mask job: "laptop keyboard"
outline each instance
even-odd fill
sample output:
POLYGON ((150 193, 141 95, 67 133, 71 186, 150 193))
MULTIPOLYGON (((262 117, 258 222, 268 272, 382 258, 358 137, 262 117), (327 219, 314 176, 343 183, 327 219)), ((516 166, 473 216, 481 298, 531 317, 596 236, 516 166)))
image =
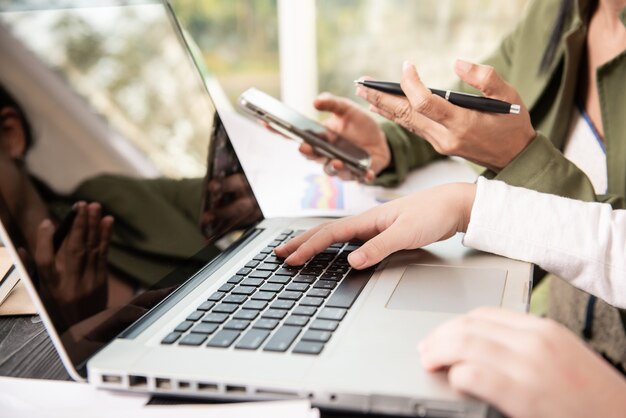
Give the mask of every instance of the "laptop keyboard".
POLYGON ((321 353, 373 273, 373 268, 362 271, 352 269, 347 262, 347 255, 360 246, 355 243, 335 243, 302 266, 289 266, 274 254, 273 249, 302 231, 285 230, 223 285, 203 302, 182 322, 162 340, 161 344, 172 345, 223 348, 233 347, 239 350, 257 350, 316 355, 321 353))

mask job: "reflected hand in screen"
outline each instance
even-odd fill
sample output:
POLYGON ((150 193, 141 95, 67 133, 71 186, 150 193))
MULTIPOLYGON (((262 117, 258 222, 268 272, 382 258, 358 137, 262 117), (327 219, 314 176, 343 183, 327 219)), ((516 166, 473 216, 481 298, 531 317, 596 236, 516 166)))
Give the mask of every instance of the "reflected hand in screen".
POLYGON ((214 179, 210 181, 207 186, 207 193, 211 195, 211 204, 201 215, 201 228, 207 239, 210 239, 216 236, 220 236, 230 230, 244 227, 260 220, 262 215, 248 183, 243 173, 236 173, 223 178, 214 179))
POLYGON ((63 311, 67 314, 65 319, 69 325, 103 310, 106 306, 108 293, 107 281, 108 275, 107 256, 114 221, 112 216, 102 216, 100 203, 77 202, 74 208, 77 213, 67 235, 62 241, 59 249, 55 253, 53 241, 55 227, 49 219, 43 220, 38 229, 34 259, 39 277, 42 294, 46 294, 58 304, 64 307, 63 311))

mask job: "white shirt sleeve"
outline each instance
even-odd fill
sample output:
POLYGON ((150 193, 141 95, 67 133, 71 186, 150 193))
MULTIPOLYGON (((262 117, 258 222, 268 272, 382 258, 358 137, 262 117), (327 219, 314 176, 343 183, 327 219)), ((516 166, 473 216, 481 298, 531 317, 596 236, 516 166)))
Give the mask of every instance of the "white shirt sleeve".
POLYGON ((626 308, 626 210, 613 210, 609 204, 584 202, 511 186, 499 181, 493 181, 480 177, 477 183, 477 190, 469 225, 463 242, 466 246, 520 260, 531 262, 568 281, 573 285, 606 301, 617 308, 626 308))

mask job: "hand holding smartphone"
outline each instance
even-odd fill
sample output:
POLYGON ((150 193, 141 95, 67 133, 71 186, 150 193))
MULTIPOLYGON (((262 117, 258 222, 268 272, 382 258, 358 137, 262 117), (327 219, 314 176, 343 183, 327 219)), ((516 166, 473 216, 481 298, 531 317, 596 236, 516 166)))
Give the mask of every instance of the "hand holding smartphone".
POLYGON ((250 88, 240 95, 238 104, 250 115, 264 122, 277 131, 299 142, 304 142, 312 146, 317 153, 330 159, 337 159, 343 162, 347 168, 359 178, 363 178, 371 165, 371 157, 369 153, 342 136, 320 124, 300 114, 273 97, 255 88, 250 88))

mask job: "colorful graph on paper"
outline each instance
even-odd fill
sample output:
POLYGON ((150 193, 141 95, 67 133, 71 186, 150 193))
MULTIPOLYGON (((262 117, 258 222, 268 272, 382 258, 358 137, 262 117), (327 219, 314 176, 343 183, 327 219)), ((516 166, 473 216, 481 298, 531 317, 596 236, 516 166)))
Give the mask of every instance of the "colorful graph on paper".
POLYGON ((323 175, 311 175, 306 178, 307 187, 301 202, 302 209, 344 209, 344 196, 343 185, 341 181, 334 177, 330 177, 323 175))

